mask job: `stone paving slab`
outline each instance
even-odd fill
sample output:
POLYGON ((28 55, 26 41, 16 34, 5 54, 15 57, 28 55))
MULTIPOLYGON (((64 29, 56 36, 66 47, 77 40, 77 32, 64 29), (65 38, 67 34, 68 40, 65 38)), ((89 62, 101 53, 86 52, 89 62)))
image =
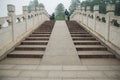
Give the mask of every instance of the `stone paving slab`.
POLYGON ((100 59, 102 58, 98 58, 90 59, 91 58, 87 59, 82 59, 81 57, 81 64, 83 65, 87 65, 91 66, 89 65, 100 66, 105 66, 105 65, 109 66, 116 65, 120 65, 120 60, 107 58, 104 58, 100 59))
POLYGON ((65 22, 66 21, 56 21, 55 25, 52 32, 48 45, 46 49, 45 55, 43 57, 42 63, 40 64, 46 65, 44 64, 49 65, 51 64, 56 65, 54 64, 59 65, 72 65, 70 64, 74 65, 73 64, 77 65, 75 64, 79 65, 80 64, 80 60, 79 60, 77 52, 74 45, 71 37, 67 26, 65 22))
POLYGON ((66 78, 68 79, 64 78, 66 79, 60 78, 62 79, 56 78, 51 78, 53 79, 47 78, 0 78, 0 80, 120 80, 118 79, 90 79, 82 78, 84 79, 78 78, 80 79, 76 78, 78 79, 74 79, 66 78))
POLYGON ((0 78, 0 80, 31 80, 31 78, 20 78, 16 77, 18 78, 14 78, 8 77, 10 78, 0 78))
POLYGON ((19 77, 17 76, 21 73, 20 72, 19 70, 15 71, 17 70, 0 70, 0 77, 19 77))
POLYGON ((0 78, 3 78, 1 79, 0 80, 9 80, 10 77, 10 80, 13 78, 13 80, 17 80, 17 78, 21 80, 21 79, 25 80, 29 80, 29 78, 34 78, 31 80, 38 80, 38 79, 42 80, 43 77, 43 80, 52 80, 57 79, 66 80, 70 79, 71 80, 73 79, 77 80, 78 79, 83 80, 81 79, 86 80, 90 80, 88 79, 93 80, 91 79, 96 80, 102 79, 105 80, 119 80, 120 78, 120 70, 119 68, 120 66, 80 66, 76 65, 72 66, 64 65, 65 66, 59 65, 45 65, 47 66, 39 65, 14 65, 13 67, 4 69, 0 69, 0 78))
POLYGON ((48 77, 48 71, 24 71, 20 73, 19 77, 38 77, 43 78, 48 77))
POLYGON ((0 62, 0 64, 16 65, 18 64, 19 65, 28 64, 26 65, 30 64, 28 65, 32 64, 37 65, 35 64, 40 64, 41 60, 42 59, 30 58, 7 58, 3 60, 0 62))
POLYGON ((19 63, 19 65, 17 64, 13 65, 9 64, 0 64, 0 70, 30 70, 45 71, 88 71, 86 70, 92 71, 96 71, 94 70, 99 71, 120 71, 120 65, 113 65, 109 66, 109 65, 104 66, 106 65, 102 66, 103 65, 99 66, 91 66, 87 65, 85 66, 71 65, 38 65, 40 64, 32 65, 28 65, 24 64, 20 65, 19 63))
POLYGON ((58 64, 58 66, 56 65, 57 66, 51 65, 46 65, 48 66, 42 65, 41 65, 37 67, 37 70, 63 70, 63 66, 59 66, 58 64))

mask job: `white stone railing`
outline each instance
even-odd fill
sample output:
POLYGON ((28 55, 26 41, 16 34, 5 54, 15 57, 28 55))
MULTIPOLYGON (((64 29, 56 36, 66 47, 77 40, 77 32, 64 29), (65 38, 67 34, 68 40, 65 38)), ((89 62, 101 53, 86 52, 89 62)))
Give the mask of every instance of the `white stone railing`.
POLYGON ((85 12, 83 7, 82 9, 80 8, 75 10, 71 16, 71 20, 74 20, 78 22, 79 23, 89 31, 99 38, 102 41, 108 46, 114 50, 116 54, 117 52, 120 56, 120 16, 115 16, 114 14, 115 6, 112 4, 111 4, 107 6, 107 14, 100 14, 99 11, 99 7, 96 5, 94 8, 94 12, 90 12, 90 7, 87 7, 87 11, 85 12), (115 21, 117 21, 118 26, 114 25, 115 21))
POLYGON ((7 53, 13 49, 14 49, 14 46, 19 44, 19 42, 25 38, 27 36, 39 26, 44 22, 44 21, 49 20, 49 16, 46 10, 44 9, 39 9, 36 11, 34 10, 30 13, 28 13, 28 11, 27 6, 23 6, 23 14, 19 15, 15 15, 15 6, 13 5, 9 5, 7 6, 8 10, 8 16, 6 17, 1 17, 0 20, 0 59, 6 55, 7 53))

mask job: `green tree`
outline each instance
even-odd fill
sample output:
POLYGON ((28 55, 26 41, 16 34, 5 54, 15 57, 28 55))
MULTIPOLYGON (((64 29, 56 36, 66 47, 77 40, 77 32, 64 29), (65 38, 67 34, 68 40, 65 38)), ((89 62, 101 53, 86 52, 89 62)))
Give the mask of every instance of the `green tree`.
POLYGON ((32 8, 34 5, 33 1, 30 1, 28 7, 28 12, 30 13, 32 8))
POLYGON ((38 0, 34 0, 35 9, 36 11, 39 6, 39 4, 38 0))
POLYGON ((71 3, 69 7, 70 14, 74 13, 73 12, 76 8, 77 7, 80 5, 80 0, 71 0, 71 3))
POLYGON ((99 13, 107 14, 106 13, 106 1, 104 0, 100 0, 99 4, 98 2, 99 8, 99 13))
POLYGON ((39 8, 45 8, 44 4, 42 3, 40 3, 39 6, 39 8))
POLYGON ((65 9, 63 4, 61 2, 60 5, 59 3, 55 9, 55 16, 57 20, 63 20, 64 18, 64 13, 65 9))
POLYGON ((35 1, 30 1, 28 7, 28 11, 30 14, 32 7, 35 7, 35 11, 38 10, 36 9, 40 7, 45 8, 44 6, 45 5, 41 3, 39 4, 38 0, 33 0, 35 1))
POLYGON ((115 5, 115 15, 120 16, 120 0, 116 0, 115 5))

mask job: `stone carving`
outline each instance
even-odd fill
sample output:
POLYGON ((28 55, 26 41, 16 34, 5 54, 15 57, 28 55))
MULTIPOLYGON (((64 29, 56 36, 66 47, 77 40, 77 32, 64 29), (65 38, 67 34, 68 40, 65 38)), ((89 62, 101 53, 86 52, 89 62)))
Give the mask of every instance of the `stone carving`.
POLYGON ((110 21, 111 25, 117 26, 115 27, 120 27, 120 25, 116 19, 112 19, 111 23, 110 21))
POLYGON ((106 23, 106 21, 105 17, 102 17, 102 22, 106 23))

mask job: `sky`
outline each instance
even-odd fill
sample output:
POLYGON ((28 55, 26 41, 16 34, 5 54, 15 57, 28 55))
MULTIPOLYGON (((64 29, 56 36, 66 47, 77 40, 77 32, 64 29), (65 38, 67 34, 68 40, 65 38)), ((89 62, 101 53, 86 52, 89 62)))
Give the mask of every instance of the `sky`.
MULTIPOLYGON (((7 4, 11 4, 15 5, 16 9, 16 13, 15 11, 16 15, 22 14, 22 6, 24 6, 28 5, 30 1, 33 1, 31 0, 0 0, 0 17, 8 16, 7 15, 7 4)), ((45 7, 45 8, 49 14, 52 14, 54 11, 56 7, 59 3, 61 3, 66 7, 64 8, 68 9, 70 4, 71 0, 37 0, 40 2, 38 3, 43 3, 45 7)))

